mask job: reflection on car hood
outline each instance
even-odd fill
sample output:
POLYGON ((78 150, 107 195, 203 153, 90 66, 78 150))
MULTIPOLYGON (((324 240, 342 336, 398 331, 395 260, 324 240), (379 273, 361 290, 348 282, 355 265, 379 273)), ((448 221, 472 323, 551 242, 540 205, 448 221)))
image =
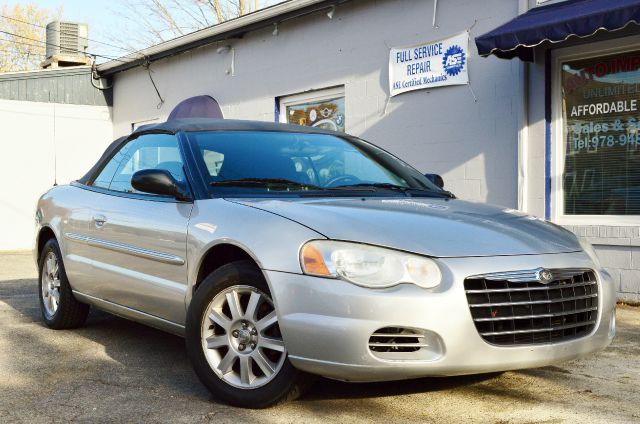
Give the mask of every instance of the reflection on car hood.
POLYGON ((348 240, 390 247, 436 257, 488 256, 560 253, 581 251, 577 237, 565 229, 533 217, 512 210, 458 200, 430 198, 332 198, 312 199, 281 199, 233 199, 232 201, 277 214, 309 227, 331 239, 348 240))

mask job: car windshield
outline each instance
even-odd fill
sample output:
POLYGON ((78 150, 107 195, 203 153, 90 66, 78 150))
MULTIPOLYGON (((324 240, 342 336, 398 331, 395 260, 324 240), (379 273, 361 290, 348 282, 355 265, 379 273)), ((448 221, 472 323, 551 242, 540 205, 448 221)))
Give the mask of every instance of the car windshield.
POLYGON ((187 132, 196 153, 196 159, 206 178, 213 196, 224 197, 263 195, 308 196, 339 196, 344 195, 375 196, 385 195, 449 197, 449 193, 437 187, 418 171, 383 150, 356 138, 326 134, 312 134, 289 132, 244 131, 187 132))

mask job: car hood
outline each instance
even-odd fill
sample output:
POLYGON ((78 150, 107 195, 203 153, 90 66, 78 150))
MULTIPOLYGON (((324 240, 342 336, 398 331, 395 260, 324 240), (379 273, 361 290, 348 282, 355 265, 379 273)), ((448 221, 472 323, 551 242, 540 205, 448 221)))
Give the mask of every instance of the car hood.
POLYGON ((578 240, 572 233, 558 226, 513 210, 452 199, 424 198, 332 198, 314 199, 288 198, 284 199, 234 199, 232 201, 280 215, 310 228, 331 239, 346 240, 390 247, 435 257, 453 257, 542 254, 574 252, 582 250, 578 240))

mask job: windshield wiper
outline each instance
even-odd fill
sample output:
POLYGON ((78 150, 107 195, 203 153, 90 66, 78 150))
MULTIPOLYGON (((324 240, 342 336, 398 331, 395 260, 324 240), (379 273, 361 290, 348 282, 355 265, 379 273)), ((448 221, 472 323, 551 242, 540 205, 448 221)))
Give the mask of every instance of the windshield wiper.
POLYGON ((241 179, 234 179, 210 182, 210 185, 215 186, 247 187, 264 187, 270 185, 290 186, 310 189, 315 190, 323 190, 323 188, 312 184, 303 183, 291 180, 279 178, 243 178, 241 179))
POLYGON ((367 188, 374 188, 387 189, 399 191, 405 191, 410 190, 413 188, 393 184, 389 183, 360 183, 358 184, 343 185, 339 186, 333 188, 338 189, 343 189, 360 188, 358 187, 367 188))
POLYGON ((332 188, 334 189, 345 190, 362 188, 377 189, 383 189, 401 192, 407 194, 426 194, 439 197, 440 196, 444 197, 455 198, 453 194, 444 190, 440 192, 427 189, 409 187, 388 183, 358 183, 360 184, 345 185, 332 188))
POLYGON ((447 191, 438 192, 426 189, 413 188, 387 183, 364 183, 331 187, 321 187, 316 185, 280 178, 244 178, 240 179, 234 179, 210 182, 211 186, 222 187, 226 186, 233 187, 269 187, 270 185, 279 186, 302 188, 309 190, 328 191, 370 191, 389 190, 401 192, 406 195, 417 194, 424 194, 436 197, 445 197, 456 198, 453 194, 447 191))

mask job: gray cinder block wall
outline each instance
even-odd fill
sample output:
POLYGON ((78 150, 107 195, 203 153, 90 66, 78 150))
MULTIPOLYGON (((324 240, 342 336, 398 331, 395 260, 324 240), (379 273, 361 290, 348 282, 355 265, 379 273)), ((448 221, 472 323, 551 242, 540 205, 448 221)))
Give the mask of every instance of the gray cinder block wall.
POLYGON ((612 276, 616 285, 619 299, 623 301, 634 303, 640 302, 640 228, 631 226, 566 226, 578 235, 586 237, 594 246, 602 265, 612 276))

